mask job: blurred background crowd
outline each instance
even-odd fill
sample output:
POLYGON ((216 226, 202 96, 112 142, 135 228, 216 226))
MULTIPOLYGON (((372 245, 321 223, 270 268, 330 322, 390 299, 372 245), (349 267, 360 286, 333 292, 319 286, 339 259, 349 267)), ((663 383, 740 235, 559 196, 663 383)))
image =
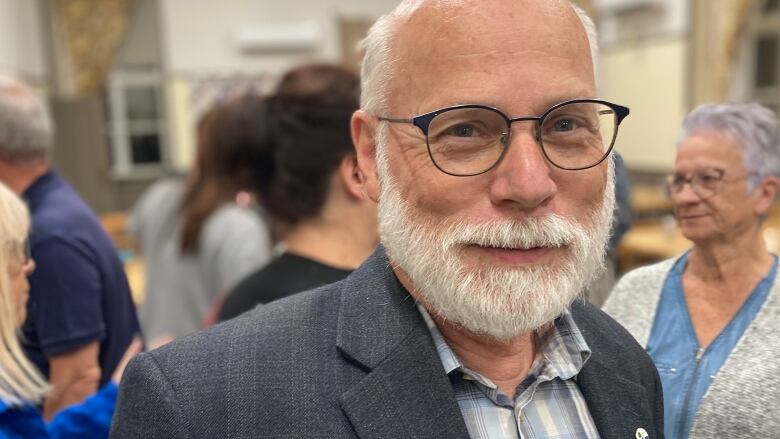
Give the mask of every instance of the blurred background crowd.
MULTIPOLYGON (((21 153, 45 159, 46 166, 35 175, 85 207, 74 214, 81 219, 96 214, 94 227, 77 240, 98 240, 85 246, 112 253, 122 273, 98 266, 102 280, 109 271, 117 283, 130 285, 95 294, 121 305, 100 310, 101 319, 129 317, 115 330, 111 321, 83 322, 48 320, 43 303, 28 314, 47 325, 25 322, 26 354, 58 388, 79 378, 55 372, 74 367, 72 362, 57 366, 50 360, 93 336, 103 345, 87 353, 88 361, 100 364, 102 372, 86 385, 45 410, 46 417, 106 385, 133 335, 141 332, 149 348, 239 314, 260 303, 343 278, 368 256, 377 243, 375 206, 362 191, 349 132, 350 114, 359 107, 358 43, 375 19, 395 6, 396 0, 301 0, 290 2, 243 0, 0 0, 0 94, 6 93, 0 112, 19 107, 31 114, 50 108, 50 127, 42 127, 46 145, 21 153), (111 336, 119 346, 105 354, 111 336)), ((620 275, 636 267, 676 256, 692 245, 677 225, 665 181, 673 169, 682 120, 694 108, 705 102, 757 102, 777 112, 780 108, 780 0, 581 0, 575 1, 593 17, 599 29, 601 50, 596 60, 599 97, 631 107, 631 116, 621 127, 617 142, 618 202, 608 273, 591 288, 587 297, 600 307, 620 275)), ((31 237, 27 244, 38 265, 36 275, 28 265, 34 304, 36 289, 49 285, 47 264, 67 267, 71 257, 44 258, 45 239, 37 235, 34 205, 31 237)), ((760 231, 769 251, 780 250, 780 205, 772 205, 760 231)), ((42 182, 29 182, 16 190, 28 201, 46 199, 42 182)), ((0 167, 0 179, 13 189, 12 169, 0 167)), ((61 311, 82 304, 52 305, 61 311)), ((0 160, 18 161, 14 151, 0 160)), ((0 130, 13 130, 2 120, 0 130)))
MULTIPOLYGON (((217 7, 207 0, 0 0, 0 70, 40 90, 51 105, 56 134, 51 152, 52 165, 100 216, 123 254, 137 303, 143 302, 143 270, 135 242, 125 231, 125 219, 143 192, 159 178, 186 174, 197 162, 197 127, 204 114, 216 104, 246 93, 264 94, 272 90, 284 72, 305 63, 324 60, 356 70, 360 55, 353 49, 375 18, 396 5, 394 0, 366 2, 348 0, 277 2, 254 0, 230 0, 217 7)), ((617 149, 623 158, 630 178, 633 225, 616 254, 621 270, 678 253, 686 244, 675 231, 662 181, 672 168, 679 127, 685 114, 700 103, 724 101, 757 101, 776 111, 780 106, 780 7, 777 0, 582 0, 577 2, 594 17, 600 32, 601 51, 597 60, 600 97, 624 104, 632 109, 632 117, 621 128, 617 149)), ((773 227, 765 235, 776 247, 780 236, 773 227)))

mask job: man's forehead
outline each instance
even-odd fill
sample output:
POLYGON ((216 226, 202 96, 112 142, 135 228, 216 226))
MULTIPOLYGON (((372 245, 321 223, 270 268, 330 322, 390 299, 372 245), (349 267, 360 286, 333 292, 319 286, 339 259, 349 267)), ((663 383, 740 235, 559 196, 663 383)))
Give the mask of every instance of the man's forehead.
POLYGON ((554 51, 560 48, 562 42, 588 49, 586 32, 568 0, 470 0, 411 0, 402 3, 393 13, 394 29, 391 44, 394 57, 397 63, 420 63, 435 57, 469 56, 476 53, 482 55, 493 53, 497 56, 508 56, 529 50, 554 51))
POLYGON ((532 27, 541 29, 545 27, 555 27, 556 21, 569 19, 575 15, 570 0, 407 0, 402 2, 392 13, 395 23, 401 26, 400 32, 414 33, 416 30, 436 35, 439 29, 465 31, 482 26, 493 26, 499 22, 518 24, 517 30, 532 27), (547 20, 534 20, 543 17, 547 20))
POLYGON ((541 96, 537 106, 551 105, 567 98, 591 97, 592 72, 588 39, 581 22, 567 1, 482 0, 478 1, 430 0, 409 2, 404 10, 406 15, 397 17, 392 48, 395 74, 390 106, 400 101, 405 108, 408 104, 407 94, 415 96, 430 95, 444 86, 447 102, 441 101, 434 105, 451 105, 457 103, 479 103, 498 106, 483 86, 488 82, 496 88, 511 90, 522 84, 530 98, 534 91, 527 90, 534 85, 523 82, 526 77, 549 76, 551 62, 561 67, 554 81, 587 83, 573 91, 563 87, 557 90, 552 86, 556 96, 541 96))

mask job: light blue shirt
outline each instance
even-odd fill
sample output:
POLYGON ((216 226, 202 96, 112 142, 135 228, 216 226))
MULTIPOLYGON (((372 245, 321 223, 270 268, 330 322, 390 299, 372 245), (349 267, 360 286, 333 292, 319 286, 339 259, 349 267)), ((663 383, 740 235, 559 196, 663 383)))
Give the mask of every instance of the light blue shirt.
POLYGON ((591 354, 590 350, 571 315, 567 311, 538 336, 540 350, 528 376, 518 387, 514 400, 505 394, 488 378, 466 367, 452 350, 425 309, 418 302, 418 308, 427 324, 445 371, 450 378, 455 395, 471 438, 476 439, 500 438, 505 439, 517 438, 530 439, 554 438, 561 439, 598 439, 599 435, 584 398, 576 382, 576 377, 591 354))
POLYGON ((701 349, 694 331, 683 290, 682 277, 688 258, 687 253, 675 263, 664 284, 647 347, 648 352, 656 365, 663 385, 665 437, 675 439, 687 438, 700 403, 711 383, 741 337, 764 303, 776 274, 778 264, 776 255, 768 274, 759 282, 743 305, 718 336, 705 349, 701 349))

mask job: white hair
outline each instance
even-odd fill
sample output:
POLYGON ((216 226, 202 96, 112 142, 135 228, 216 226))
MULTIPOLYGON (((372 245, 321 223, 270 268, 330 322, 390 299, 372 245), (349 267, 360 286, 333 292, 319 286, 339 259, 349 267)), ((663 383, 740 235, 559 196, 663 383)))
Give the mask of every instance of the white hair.
MULTIPOLYGON (((743 164, 747 171, 758 174, 759 178, 770 176, 780 177, 780 128, 777 117, 773 111, 768 108, 757 103, 719 103, 700 105, 687 115, 683 122, 681 135, 678 141, 678 148, 687 137, 703 131, 714 131, 727 135, 742 148, 744 157, 743 164)), ((753 190, 759 180, 754 178, 749 180, 749 193, 753 190)))
MULTIPOLYGON (((505 341, 548 324, 563 312, 603 269, 615 202, 614 189, 614 163, 609 159, 607 184, 601 202, 581 220, 552 215, 541 218, 507 221, 497 220, 487 223, 467 223, 461 218, 431 218, 405 201, 390 171, 387 155, 388 124, 379 124, 375 133, 377 174, 380 182, 379 213, 380 239, 392 261, 408 275, 419 298, 423 300, 435 317, 453 322, 471 332, 501 341, 505 341), (566 254, 551 265, 528 268, 465 267, 461 258, 463 247, 474 244, 499 247, 526 248, 538 246, 559 247, 566 254)), ((409 8, 419 3, 404 2, 394 12, 378 19, 362 43, 363 52, 361 108, 365 111, 383 115, 387 108, 389 88, 396 64, 391 48, 398 18, 409 8)), ((589 41, 594 71, 597 54, 596 32, 593 23, 581 9, 572 5, 584 27, 589 41)))
POLYGON ((47 105, 42 97, 25 85, 13 79, 6 77, 0 77, 0 160, 11 162, 20 162, 45 157, 51 147, 53 135, 53 126, 47 105))
MULTIPOLYGON (((397 64, 391 49, 391 43, 395 35, 398 17, 413 8, 409 2, 402 2, 395 10, 380 17, 372 26, 360 44, 360 50, 363 55, 361 70, 361 109, 370 113, 383 115, 387 109, 387 99, 389 91, 389 86, 395 72, 393 67, 397 64)), ((589 44, 594 77, 597 77, 597 63, 599 50, 597 30, 594 23, 584 10, 572 2, 569 2, 584 28, 589 44)))
POLYGON ((488 223, 468 223, 459 218, 428 218, 404 200, 390 171, 386 152, 387 130, 381 128, 378 132, 377 170, 381 184, 379 203, 379 221, 380 239, 392 261, 408 275, 419 298, 425 302, 434 316, 454 323, 470 332, 503 342, 538 329, 557 318, 603 269, 615 203, 614 186, 615 178, 613 161, 609 160, 607 184, 600 205, 587 214, 582 222, 555 215, 517 220, 495 220, 488 223), (550 265, 529 268, 465 267, 461 259, 462 249, 469 245, 514 248, 550 247, 562 249, 567 253, 550 265))

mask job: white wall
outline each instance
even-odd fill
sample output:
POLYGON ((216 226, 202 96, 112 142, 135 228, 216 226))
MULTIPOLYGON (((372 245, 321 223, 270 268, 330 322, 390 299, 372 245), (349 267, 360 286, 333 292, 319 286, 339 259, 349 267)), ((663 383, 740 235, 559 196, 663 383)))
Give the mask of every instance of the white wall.
POLYGON ((638 46, 626 46, 602 51, 601 59, 602 95, 607 99, 629 107, 632 113, 621 125, 615 148, 624 156, 628 168, 643 170, 668 172, 673 167, 676 151, 675 146, 681 123, 686 113, 687 40, 678 38, 658 41, 638 46))
POLYGON ((629 41, 653 39, 684 36, 688 32, 690 20, 690 0, 595 0, 599 14, 599 23, 600 41, 603 47, 607 47, 629 41))
POLYGON ((397 4, 398 0, 333 0, 329 1, 313 0, 280 1, 274 0, 222 0, 218 2, 211 0, 160 0, 165 66, 168 71, 177 74, 235 71, 239 72, 268 71, 280 72, 303 59, 338 59, 340 52, 338 29, 338 19, 354 17, 372 19, 390 10, 397 4), (235 46, 235 34, 242 26, 259 26, 314 19, 323 33, 318 49, 312 52, 288 54, 282 53, 244 54, 235 46))
POLYGON ((43 43, 46 33, 42 25, 40 5, 37 0, 0 0, 0 72, 11 74, 31 83, 41 86, 45 85, 47 77, 45 61, 45 52, 43 43))
POLYGON ((158 7, 157 0, 136 0, 128 24, 128 28, 123 42, 116 56, 114 68, 129 67, 159 67, 161 62, 160 33, 158 15, 158 7))
POLYGON ((339 61, 342 57, 339 24, 341 19, 374 21, 378 16, 390 11, 397 5, 398 0, 297 0, 293 1, 258 0, 159 0, 159 10, 162 51, 162 66, 166 76, 167 109, 171 147, 170 155, 173 166, 186 169, 192 161, 194 152, 194 128, 196 113, 192 92, 198 79, 216 76, 264 74, 277 75, 294 66, 308 61, 319 60, 339 61), (312 51, 287 52, 281 51, 250 53, 242 52, 236 43, 236 33, 245 26, 262 27, 266 25, 277 26, 281 23, 293 23, 310 20, 316 22, 322 38, 312 51))
POLYGON ((689 49, 690 0, 597 0, 601 50, 599 81, 601 96, 613 101, 630 107, 632 113, 621 126, 616 145, 617 150, 622 154, 631 169, 666 172, 673 167, 676 150, 675 145, 680 125, 687 110, 688 53, 689 49))

